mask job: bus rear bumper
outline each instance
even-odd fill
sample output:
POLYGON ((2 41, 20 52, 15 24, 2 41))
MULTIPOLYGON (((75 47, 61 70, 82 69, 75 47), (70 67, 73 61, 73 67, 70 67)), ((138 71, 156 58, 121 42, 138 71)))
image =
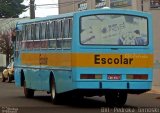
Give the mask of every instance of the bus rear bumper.
POLYGON ((140 90, 138 91, 142 90, 146 90, 146 91, 150 90, 152 86, 152 82, 148 81, 144 82, 145 81, 133 82, 135 81, 121 82, 116 82, 118 81, 112 82, 114 81, 110 82, 106 81, 108 82, 75 82, 75 89, 89 89, 87 90, 92 89, 90 90, 95 89, 103 89, 110 90, 108 89, 113 90, 126 90, 130 91, 130 93, 135 90, 140 90))

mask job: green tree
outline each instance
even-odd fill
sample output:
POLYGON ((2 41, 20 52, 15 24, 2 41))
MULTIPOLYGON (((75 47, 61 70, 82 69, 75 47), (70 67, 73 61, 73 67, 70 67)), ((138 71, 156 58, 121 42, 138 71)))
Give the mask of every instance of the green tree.
POLYGON ((23 5, 22 6, 22 2, 25 0, 0 0, 0 18, 17 18, 19 14, 20 14, 26 10, 27 6, 23 5))
POLYGON ((10 33, 9 32, 7 33, 3 33, 5 34, 0 33, 0 49, 1 53, 6 54, 6 64, 8 65, 10 61, 13 54, 13 46, 12 46, 10 33))

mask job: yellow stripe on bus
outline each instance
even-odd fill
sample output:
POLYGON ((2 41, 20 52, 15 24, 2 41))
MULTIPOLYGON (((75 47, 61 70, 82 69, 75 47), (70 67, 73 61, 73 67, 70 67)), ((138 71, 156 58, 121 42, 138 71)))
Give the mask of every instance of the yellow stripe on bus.
POLYGON ((105 54, 81 53, 49 53, 45 54, 31 53, 22 53, 21 56, 22 64, 27 65, 40 65, 47 66, 66 67, 107 67, 120 68, 124 67, 129 68, 149 68, 153 67, 153 54, 105 54))

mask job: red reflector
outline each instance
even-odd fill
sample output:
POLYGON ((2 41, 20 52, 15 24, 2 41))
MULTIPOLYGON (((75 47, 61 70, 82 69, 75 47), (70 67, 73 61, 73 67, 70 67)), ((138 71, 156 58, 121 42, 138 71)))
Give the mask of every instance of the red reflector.
POLYGON ((121 79, 121 75, 108 75, 107 78, 109 80, 120 80, 121 79))
POLYGON ((127 79, 134 79, 147 80, 148 79, 148 75, 144 74, 135 74, 131 75, 127 75, 127 79))
POLYGON ((94 79, 95 77, 95 75, 93 74, 81 74, 80 77, 80 79, 94 79))
POLYGON ((102 79, 102 75, 100 74, 81 74, 80 77, 80 79, 102 79))

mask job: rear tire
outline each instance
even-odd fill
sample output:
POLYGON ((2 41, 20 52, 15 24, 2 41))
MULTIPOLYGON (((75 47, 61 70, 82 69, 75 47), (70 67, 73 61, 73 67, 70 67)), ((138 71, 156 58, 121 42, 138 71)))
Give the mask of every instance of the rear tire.
POLYGON ((110 91, 108 92, 107 92, 106 96, 105 94, 106 104, 110 107, 123 107, 125 105, 127 98, 127 92, 123 91, 110 91))
POLYGON ((26 87, 26 81, 24 81, 24 87, 23 85, 24 90, 24 94, 26 98, 32 98, 34 95, 34 90, 27 88, 26 87))
POLYGON ((50 86, 51 90, 50 88, 51 94, 51 99, 53 104, 60 104, 61 102, 60 94, 57 94, 56 90, 56 86, 54 77, 51 77, 50 84, 50 86))

